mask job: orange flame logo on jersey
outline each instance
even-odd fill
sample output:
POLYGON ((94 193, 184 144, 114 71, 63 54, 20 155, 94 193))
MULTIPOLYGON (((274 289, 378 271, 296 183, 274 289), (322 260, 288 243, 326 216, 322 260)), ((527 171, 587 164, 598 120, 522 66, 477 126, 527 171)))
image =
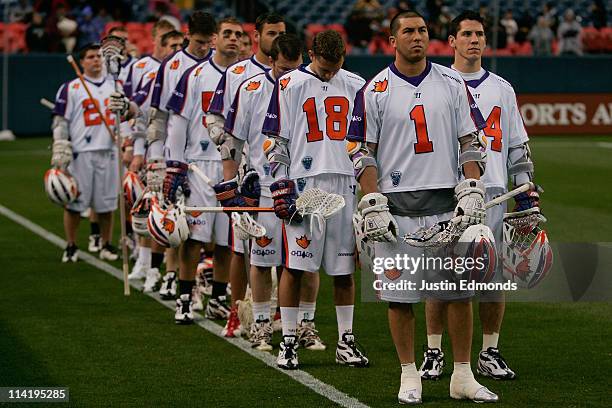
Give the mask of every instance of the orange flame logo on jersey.
POLYGON ((190 215, 194 218, 196 218, 200 216, 203 212, 201 211, 190 211, 190 215))
POLYGON ((247 91, 252 91, 256 90, 260 87, 261 83, 261 81, 250 81, 247 85, 245 89, 247 91))
POLYGON ((199 76, 200 72, 201 74, 202 68, 203 67, 198 67, 195 72, 194 76, 197 76, 195 77, 199 76))
POLYGON ((291 77, 286 77, 288 78, 281 79, 279 82, 281 86, 281 90, 284 90, 287 86, 289 83, 291 79, 291 77))
POLYGON ((146 76, 150 79, 154 79, 156 77, 156 73, 155 72, 151 72, 146 76))
POLYGON ((382 92, 386 91, 388 85, 388 81, 389 80, 385 79, 382 81, 375 81, 374 85, 373 92, 382 92))
POLYGON ((80 86, 80 84, 78 83, 74 83, 76 84, 73 84, 72 88, 74 89, 78 89, 80 86))
POLYGON ((267 246, 271 243, 273 239, 268 237, 265 235, 261 237, 255 239, 256 244, 260 247, 262 247, 262 248, 267 246))
POLYGON ((170 68, 171 70, 175 70, 179 68, 180 62, 178 59, 171 62, 170 68))
POLYGON ((141 62, 137 64, 136 63, 136 68, 141 69, 145 68, 146 64, 146 62, 144 61, 142 62, 141 62))
POLYGON ((163 225, 163 229, 172 234, 175 228, 175 224, 174 221, 171 220, 164 217, 162 220, 163 225))
POLYGON ((308 248, 311 242, 311 240, 307 239, 306 235, 304 235, 296 239, 296 242, 300 247, 304 249, 308 248))
POLYGON ((242 74, 245 70, 245 65, 241 65, 243 66, 236 66, 231 72, 235 74, 242 74))

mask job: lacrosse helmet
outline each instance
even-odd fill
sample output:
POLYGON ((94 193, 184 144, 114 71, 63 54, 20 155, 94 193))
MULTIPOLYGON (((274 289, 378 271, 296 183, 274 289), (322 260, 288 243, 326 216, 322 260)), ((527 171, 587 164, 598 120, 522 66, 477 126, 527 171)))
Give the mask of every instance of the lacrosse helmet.
POLYGON ((143 194, 145 187, 139 176, 135 172, 127 171, 123 179, 122 183, 124 196, 126 201, 127 208, 132 208, 137 201, 143 194))
POLYGON ((150 212, 150 208, 152 193, 147 191, 140 195, 134 204, 131 210, 131 222, 133 231, 139 235, 145 237, 149 237, 150 235, 147 224, 148 224, 148 217, 150 212))
POLYGON ((497 255, 494 236, 488 226, 482 224, 470 225, 462 234, 454 247, 455 261, 459 257, 463 257, 463 266, 465 270, 462 274, 456 273, 460 279, 482 283, 490 282, 494 278, 497 266, 497 255))
POLYGON ((159 200, 158 197, 152 197, 151 202, 147 225, 148 230, 154 240, 165 247, 177 247, 189 237, 189 229, 185 215, 182 209, 176 205, 168 205, 164 202, 159 200))
POLYGON ((552 248, 549 243, 546 231, 535 225, 531 228, 525 228, 525 226, 518 226, 513 223, 511 219, 505 219, 503 229, 504 238, 503 253, 503 274, 504 278, 517 284, 519 288, 532 288, 541 282, 548 273, 552 266, 553 262, 553 253, 552 248))
POLYGON ((56 204, 63 206, 75 201, 79 194, 75 178, 73 177, 65 171, 60 169, 52 168, 45 173, 44 178, 45 191, 50 200, 56 204))

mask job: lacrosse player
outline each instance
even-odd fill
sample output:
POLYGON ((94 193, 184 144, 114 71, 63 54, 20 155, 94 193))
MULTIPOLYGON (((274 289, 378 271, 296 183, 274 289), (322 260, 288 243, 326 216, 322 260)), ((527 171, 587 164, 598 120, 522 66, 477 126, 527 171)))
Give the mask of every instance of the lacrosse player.
MULTIPOLYGON (((482 179, 486 189, 486 202, 506 192, 508 176, 512 177, 512 183, 515 187, 533 180, 533 166, 528 145, 528 137, 517 105, 515 92, 510 84, 502 78, 482 68, 482 55, 486 46, 485 28, 483 20, 477 12, 464 11, 452 21, 449 36, 449 43, 456 53, 452 68, 462 76, 480 109, 487 119, 484 133, 489 139, 487 150, 487 170, 482 179)), ((499 352, 498 341, 505 308, 504 292, 490 291, 480 293, 479 313, 483 331, 482 347, 478 362, 478 372, 483 375, 502 380, 514 379, 515 375, 499 352)), ((446 303, 427 300, 426 308, 428 347, 420 371, 422 378, 438 379, 442 372, 444 363, 441 348, 441 340, 443 328, 443 313, 446 303)), ((486 223, 493 231, 499 254, 503 241, 502 233, 505 203, 487 210, 486 223)), ((517 195, 515 211, 522 211, 533 208, 539 209, 539 197, 537 191, 517 195)), ((496 279, 501 279, 501 267, 496 274, 496 279)))
MULTIPOLYGON (((132 135, 133 150, 134 155, 129 167, 131 171, 137 172, 143 168, 146 152, 145 132, 151 100, 152 89, 159 66, 164 59, 175 52, 180 48, 184 38, 183 33, 173 30, 173 26, 165 20, 160 20, 159 27, 154 26, 154 31, 158 35, 162 33, 151 57, 145 57, 132 66, 134 70, 132 78, 138 79, 131 99, 139 108, 132 135), (141 73, 141 63, 150 70, 141 73), (167 24, 172 30, 164 32, 167 24)), ((166 251, 166 272, 159 296, 166 300, 174 299, 176 294, 176 277, 177 263, 176 249, 170 248, 166 249, 149 237, 140 237, 139 256, 128 279, 144 279, 143 292, 150 292, 154 291, 161 276, 159 271, 166 251)), ((161 185, 152 188, 157 191, 161 190, 161 185)))
POLYGON ((355 243, 352 228, 352 216, 354 208, 355 188, 352 165, 346 154, 346 137, 352 102, 365 81, 360 77, 341 68, 345 54, 345 43, 336 31, 328 30, 318 34, 309 53, 311 63, 283 75, 276 81, 262 130, 268 137, 264 145, 264 151, 270 163, 271 174, 275 179, 270 188, 276 215, 285 221, 282 226, 284 271, 281 275, 279 286, 283 338, 277 360, 278 367, 285 369, 298 369, 297 345, 297 326, 301 276, 305 273, 318 273, 321 266, 333 278, 338 334, 335 362, 356 367, 366 367, 370 362, 357 347, 353 330, 353 321, 355 286, 353 278, 355 243), (296 211, 295 202, 299 192, 315 188, 342 195, 346 205, 320 228, 312 216, 301 217, 296 211))
MULTIPOLYGON (((204 118, 210 101, 218 83, 227 67, 237 60, 239 41, 244 32, 237 19, 229 17, 220 21, 216 33, 216 51, 210 59, 203 63, 195 65, 184 73, 166 107, 170 114, 168 125, 168 135, 165 146, 168 152, 167 161, 168 170, 164 182, 164 196, 171 202, 175 201, 178 187, 188 188, 191 192, 186 199, 186 206, 218 206, 215 192, 212 187, 195 173, 188 171, 189 163, 195 165, 209 178, 215 180, 222 179, 223 174, 220 154, 210 139, 204 118)), ((230 256, 228 245, 229 217, 223 213, 187 214, 190 231, 189 239, 179 248, 179 282, 180 298, 177 302, 175 319, 177 323, 191 323, 193 319, 192 310, 203 309, 199 288, 194 290, 196 271, 203 243, 215 242, 215 259, 213 268, 227 270, 230 256), (192 293, 197 296, 197 306, 192 297, 192 293)), ((214 286, 222 286, 213 281, 213 293, 205 312, 206 317, 212 319, 228 319, 230 311, 226 304, 226 284, 220 290, 214 286)))
MULTIPOLYGON (((477 128, 471 117, 470 100, 465 84, 456 72, 426 60, 426 53, 429 41, 426 22, 418 12, 408 11, 397 14, 390 23, 390 42, 396 51, 395 61, 369 81, 357 94, 350 127, 348 151, 364 196, 357 205, 362 220, 360 228, 368 239, 375 241, 375 257, 393 258, 398 254, 421 258, 423 250, 397 241, 397 237, 457 216, 455 220, 467 226, 484 221, 484 187, 480 177, 484 170, 484 157, 477 128), (461 166, 466 181, 459 182, 458 170, 461 166)), ((412 304, 420 302, 420 287, 424 271, 403 269, 398 266, 386 270, 380 276, 383 286, 378 296, 389 303, 388 315, 390 329, 402 369, 398 401, 405 404, 419 404, 422 400, 421 379, 415 365, 414 342, 415 319, 412 304), (417 289, 392 290, 391 283, 413 283, 417 289)), ((470 366, 470 353, 472 334, 471 303, 469 298, 449 304, 447 317, 455 361, 450 386, 451 398, 495 402, 498 397, 476 381, 470 366)))
MULTIPOLYGON (((224 133, 223 126, 239 85, 246 79, 252 76, 269 70, 269 57, 272 41, 280 34, 285 32, 285 24, 282 16, 274 13, 266 13, 259 16, 256 20, 255 42, 259 45, 257 53, 247 60, 240 61, 228 68, 223 75, 218 84, 206 116, 206 124, 211 138, 216 145, 224 133)), ((235 301, 244 298, 247 284, 247 278, 245 272, 245 265, 243 242, 235 236, 233 226, 229 238, 229 243, 232 250, 230 264, 230 279, 232 290, 232 312, 228 321, 226 334, 230 336, 240 335, 240 323, 235 308, 235 301)), ((228 162, 236 166, 225 168, 234 175, 221 179, 230 180, 235 175, 240 163, 228 162)), ((228 204, 227 200, 221 200, 221 204, 228 204)), ((256 175, 250 174, 251 180, 256 175)), ((223 189, 228 186, 219 186, 223 189)), ((224 191, 220 190, 222 196, 224 191)))
POLYGON ((123 85, 126 82, 130 69, 137 59, 135 56, 138 51, 135 45, 129 42, 128 37, 128 32, 125 26, 117 26, 110 29, 107 36, 114 36, 122 38, 125 42, 125 47, 123 51, 123 59, 121 62, 121 68, 119 76, 119 80, 123 85))
POLYGON ((53 143, 51 165, 56 168, 66 169, 76 179, 80 194, 77 200, 66 206, 64 212, 64 228, 68 244, 62 256, 62 262, 78 261, 76 237, 80 219, 80 213, 91 207, 96 214, 100 228, 101 241, 100 259, 113 261, 118 259, 117 249, 111 245, 112 229, 112 215, 117 206, 118 172, 117 155, 113 140, 103 123, 104 120, 110 125, 114 124, 114 116, 109 98, 114 91, 113 79, 104 75, 103 62, 98 45, 87 45, 79 53, 79 62, 82 67, 86 84, 94 99, 90 99, 83 84, 77 78, 62 85, 57 93, 53 115, 53 143), (104 117, 100 116, 96 107, 101 111, 104 117))

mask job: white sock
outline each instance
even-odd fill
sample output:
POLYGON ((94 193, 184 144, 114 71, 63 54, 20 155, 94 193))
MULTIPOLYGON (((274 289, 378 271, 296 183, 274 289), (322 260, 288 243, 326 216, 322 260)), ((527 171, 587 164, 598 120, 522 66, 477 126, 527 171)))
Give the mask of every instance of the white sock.
POLYGON ((342 334, 347 333, 352 333, 353 316, 354 310, 354 305, 346 305, 342 306, 336 306, 337 323, 338 325, 339 341, 343 340, 342 339, 342 334))
POLYGON ((482 351, 486 351, 489 347, 498 348, 499 333, 494 332, 491 334, 483 334, 482 351))
POLYGON ((151 248, 142 246, 139 249, 138 263, 145 266, 150 267, 151 265, 151 261, 152 257, 151 252, 151 248))
POLYGON ((409 377, 417 378, 420 377, 415 364, 414 362, 412 363, 401 364, 402 374, 403 375, 409 377))
POLYGON ((298 322, 300 322, 304 320, 314 320, 316 307, 316 302, 310 302, 300 301, 299 307, 298 322))
POLYGON ((280 307, 281 311, 282 331, 283 336, 295 336, 297 331, 297 323, 298 307, 280 307))
POLYGON ((422 385, 421 378, 417 370, 415 363, 401 364, 402 374, 402 386, 407 387, 406 391, 413 389, 413 388, 417 390, 420 396, 422 392, 422 385))
POLYGON ((470 362, 454 362, 454 369, 452 375, 454 377, 462 382, 465 382, 470 380, 474 380, 474 376, 472 371, 470 362))
POLYGON ((437 349, 441 350, 441 348, 442 334, 428 334, 427 337, 428 348, 433 349, 437 349))
POLYGON ((270 320, 270 302, 252 302, 252 308, 254 321, 260 320, 261 321, 266 320, 270 320))

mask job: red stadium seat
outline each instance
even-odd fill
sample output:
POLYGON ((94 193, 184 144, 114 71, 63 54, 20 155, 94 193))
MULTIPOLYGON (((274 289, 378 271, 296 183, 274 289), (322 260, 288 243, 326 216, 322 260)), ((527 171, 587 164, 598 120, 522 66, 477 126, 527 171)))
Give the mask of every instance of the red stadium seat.
POLYGON ((612 52, 612 27, 605 27, 601 29, 601 33, 603 38, 604 48, 608 53, 612 52))
POLYGON ((533 54, 533 51, 531 43, 529 41, 525 41, 518 50, 516 54, 516 55, 525 56, 529 56, 533 54))
POLYGON ((110 22, 105 25, 104 33, 105 37, 111 29, 115 27, 122 26, 123 24, 123 23, 115 21, 111 22, 110 22))
POLYGON ((252 34, 255 30, 255 24, 253 23, 243 23, 242 26, 244 31, 250 35, 251 35, 252 38, 252 34))
POLYGON ((605 41, 604 37, 600 31, 593 27, 584 27, 581 36, 583 47, 586 52, 600 52, 605 49, 605 41))

